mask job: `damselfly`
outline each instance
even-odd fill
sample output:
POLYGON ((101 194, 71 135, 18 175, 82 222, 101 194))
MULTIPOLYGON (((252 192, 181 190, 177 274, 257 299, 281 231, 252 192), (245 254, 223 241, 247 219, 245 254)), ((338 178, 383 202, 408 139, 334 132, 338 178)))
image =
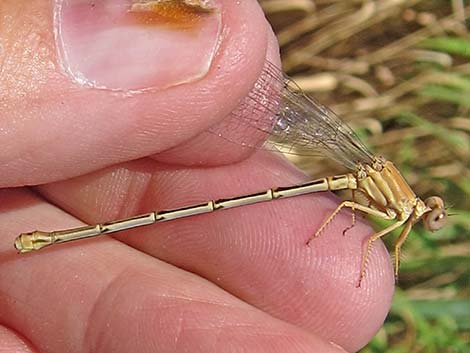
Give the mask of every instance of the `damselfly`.
POLYGON ((232 124, 214 132, 232 141, 247 146, 242 140, 243 135, 257 134, 260 141, 268 137, 270 146, 288 146, 292 149, 305 151, 309 154, 321 154, 338 162, 351 171, 346 174, 322 178, 299 185, 272 188, 262 192, 225 199, 213 200, 204 203, 176 209, 156 211, 126 219, 77 228, 50 232, 36 231, 19 235, 15 242, 16 249, 22 253, 38 250, 49 245, 108 234, 133 228, 236 207, 323 191, 351 190, 351 199, 341 203, 307 242, 319 236, 327 226, 344 207, 360 211, 366 214, 393 221, 391 225, 369 237, 363 256, 359 284, 364 277, 373 242, 403 225, 402 231, 395 244, 395 274, 398 274, 400 250, 413 225, 422 219, 426 228, 432 231, 438 230, 446 223, 447 215, 442 198, 434 196, 424 200, 418 198, 392 162, 371 153, 348 126, 337 117, 332 111, 308 97, 287 77, 280 70, 270 63, 266 63, 264 70, 250 93, 237 110, 233 112, 225 124, 232 124), (229 132, 224 136, 224 130, 229 132))

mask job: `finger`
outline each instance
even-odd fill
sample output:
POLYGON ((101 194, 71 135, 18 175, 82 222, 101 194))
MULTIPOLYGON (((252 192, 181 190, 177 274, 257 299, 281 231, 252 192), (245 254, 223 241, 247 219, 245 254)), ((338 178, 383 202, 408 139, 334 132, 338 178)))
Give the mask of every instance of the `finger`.
POLYGON ((199 20, 189 29, 160 23, 150 16, 151 25, 144 25, 134 18, 128 19, 130 0, 106 0, 91 3, 78 0, 36 1, 3 0, 1 6, 0 26, 2 30, 0 60, 2 71, 0 78, 0 115, 2 119, 0 166, 3 171, 0 187, 37 184, 81 174, 108 165, 160 152, 187 140, 226 116, 249 91, 258 77, 266 59, 268 25, 257 2, 253 0, 238 2, 223 0, 216 0, 217 10, 199 20), (192 63, 198 70, 179 77, 192 63), (193 43, 202 43, 199 52, 192 47, 193 43), (196 54, 205 50, 214 55, 201 55, 196 54), (158 44, 169 50, 155 50, 158 44), (194 36, 201 36, 200 40, 194 42, 194 36), (113 77, 117 77, 122 81, 114 82, 113 77), (167 61, 160 61, 160 57, 165 57, 167 61))
MULTIPOLYGON (((72 352, 190 352, 199 353, 244 351, 255 352, 344 352, 337 347, 289 324, 273 318, 230 295, 204 279, 152 258, 110 238, 91 243, 86 241, 79 246, 68 246, 66 253, 60 250, 24 257, 14 254, 3 236, 0 241, 0 316, 5 324, 24 335, 39 351, 47 353, 72 352)), ((78 221, 52 206, 44 203, 29 193, 17 190, 0 192, 3 201, 0 216, 0 235, 17 231, 21 228, 39 224, 60 227, 73 223, 79 225, 78 221)))
MULTIPOLYGON (((363 242, 373 231, 360 222, 343 237, 342 232, 351 224, 351 213, 341 213, 309 248, 304 244, 336 207, 336 202, 323 193, 233 209, 138 229, 119 236, 125 242, 154 256, 207 278, 237 296, 274 316, 308 329, 351 350, 355 350, 367 343, 382 324, 390 306, 394 281, 388 254, 382 243, 375 245, 366 276, 360 288, 355 288, 359 277, 363 242)), ((258 192, 275 185, 286 186, 306 179, 271 155, 260 153, 239 164, 215 168, 181 169, 147 160, 133 162, 72 180, 41 187, 40 192, 62 208, 91 224, 146 212, 203 203, 208 200, 258 192)))

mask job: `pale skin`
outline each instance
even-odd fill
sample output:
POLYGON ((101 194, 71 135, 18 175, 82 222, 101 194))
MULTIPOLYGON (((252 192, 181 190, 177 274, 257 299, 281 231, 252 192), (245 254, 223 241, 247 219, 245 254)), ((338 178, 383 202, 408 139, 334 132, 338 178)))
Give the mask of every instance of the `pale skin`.
POLYGON ((12 247, 16 234, 35 229, 60 229, 138 214, 148 210, 177 207, 211 199, 258 191, 276 185, 291 185, 308 179, 277 156, 261 152, 253 154, 218 141, 215 136, 199 135, 206 127, 224 118, 248 92, 258 76, 267 57, 273 63, 279 62, 275 40, 256 1, 224 1, 227 31, 212 71, 202 80, 171 89, 148 93, 130 98, 78 86, 66 78, 57 65, 51 30, 49 1, 3 0, 0 5, 0 38, 3 49, 0 53, 0 129, 0 164, 2 172, 0 198, 0 347, 9 352, 204 352, 353 352, 366 344, 380 328, 389 309, 395 281, 389 256, 380 240, 374 242, 365 277, 360 288, 356 288, 364 245, 374 232, 360 218, 344 237, 341 232, 351 224, 351 213, 341 211, 309 248, 305 243, 340 202, 327 193, 256 205, 141 229, 115 237, 67 244, 33 254, 19 256, 12 247))

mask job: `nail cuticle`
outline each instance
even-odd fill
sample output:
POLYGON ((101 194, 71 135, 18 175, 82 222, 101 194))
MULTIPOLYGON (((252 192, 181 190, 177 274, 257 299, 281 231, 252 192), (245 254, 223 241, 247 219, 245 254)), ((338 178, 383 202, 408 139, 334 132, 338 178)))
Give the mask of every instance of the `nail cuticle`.
MULTIPOLYGON (((64 73, 79 85, 96 89, 101 89, 132 94, 162 89, 196 81, 202 79, 209 71, 220 45, 222 34, 222 13, 219 3, 209 2, 217 5, 213 11, 186 10, 182 13, 179 8, 171 8, 155 9, 156 13, 134 14, 130 10, 134 1, 128 0, 103 0, 99 2, 83 0, 56 0, 54 8, 54 32, 59 61, 64 73)), ((186 0, 173 0, 177 2, 186 0)))

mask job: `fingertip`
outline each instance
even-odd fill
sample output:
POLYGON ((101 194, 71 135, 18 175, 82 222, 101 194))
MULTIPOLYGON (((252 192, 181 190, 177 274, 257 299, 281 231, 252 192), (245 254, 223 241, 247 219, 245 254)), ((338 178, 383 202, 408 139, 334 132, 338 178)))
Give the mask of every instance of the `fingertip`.
MULTIPOLYGON (((28 53, 37 48, 37 42, 41 44, 41 55, 34 56, 39 62, 24 60, 24 52, 11 53, 0 83, 1 99, 6 103, 0 107, 3 133, 0 137, 0 144, 6 147, 0 151, 0 164, 5 170, 0 185, 8 187, 46 183, 84 174, 116 163, 143 157, 169 149, 191 138, 226 116, 251 89, 266 59, 267 29, 265 17, 258 3, 254 0, 238 2, 223 0, 218 1, 221 5, 222 26, 216 52, 211 59, 210 68, 204 76, 192 81, 174 85, 168 89, 119 92, 113 89, 104 89, 77 82, 60 65, 53 34, 53 10, 50 2, 39 1, 28 4, 28 11, 24 11, 22 2, 7 0, 2 5, 5 15, 0 20, 0 26, 15 16, 15 23, 25 24, 24 31, 19 34, 14 31, 14 24, 8 25, 7 51, 19 48, 28 53), (16 71, 29 73, 19 81, 15 75, 16 71)), ((118 71, 99 77, 100 80, 123 80, 118 71)), ((89 33, 93 30, 85 27, 66 31, 71 35, 89 33)), ((185 61, 176 58, 167 64, 175 66, 180 64, 186 67, 185 61)), ((112 57, 118 61, 124 53, 112 57)), ((77 2, 89 7, 90 2, 77 2)), ((129 45, 126 50, 132 52, 133 45, 129 45)), ((106 0, 101 3, 110 5, 112 1, 106 0)), ((85 56, 78 55, 79 60, 86 60, 85 56)), ((94 45, 93 41, 88 41, 85 45, 94 45)), ((106 64, 98 69, 107 70, 106 64)), ((104 36, 113 31, 104 31, 104 36)), ((121 37, 133 39, 131 35, 121 37)))
MULTIPOLYGON (((344 237, 341 232, 351 223, 351 215, 341 211, 307 249, 299 250, 295 257, 302 260, 303 265, 291 263, 301 271, 291 273, 291 295, 279 298, 281 311, 271 302, 275 315, 313 331, 319 335, 342 346, 349 351, 356 351, 368 343, 381 327, 389 311, 394 291, 393 271, 389 254, 383 243, 379 241, 375 242, 370 257, 370 265, 359 287, 362 256, 362 244, 375 232, 361 220, 344 237), (299 307, 298 302, 304 304, 299 307)), ((331 213, 337 205, 334 200, 325 198, 319 207, 310 212, 310 224, 308 220, 308 214, 301 216, 299 222, 303 225, 301 232, 308 235, 313 233, 331 213)))

